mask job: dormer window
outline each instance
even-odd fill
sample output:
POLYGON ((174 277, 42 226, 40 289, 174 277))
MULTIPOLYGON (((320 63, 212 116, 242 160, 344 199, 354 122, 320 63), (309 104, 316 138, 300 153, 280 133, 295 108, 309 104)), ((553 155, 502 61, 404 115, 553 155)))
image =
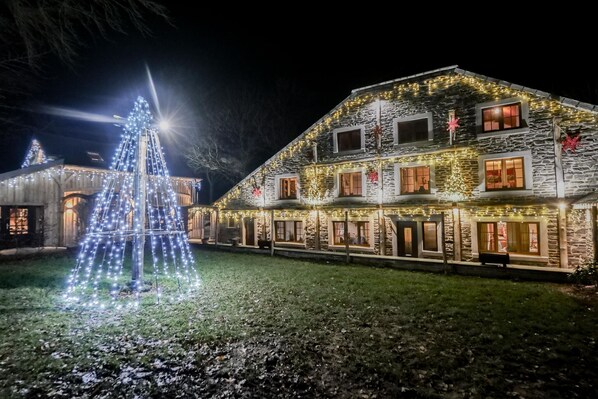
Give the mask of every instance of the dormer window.
POLYGON ((91 161, 94 162, 104 162, 104 161, 100 154, 96 152, 87 151, 87 154, 91 161))

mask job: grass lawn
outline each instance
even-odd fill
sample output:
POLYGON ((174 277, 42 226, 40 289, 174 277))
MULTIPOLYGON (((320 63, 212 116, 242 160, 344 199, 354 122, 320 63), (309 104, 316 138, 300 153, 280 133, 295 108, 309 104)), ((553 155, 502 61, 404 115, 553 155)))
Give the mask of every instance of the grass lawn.
POLYGON ((262 256, 195 251, 204 287, 194 300, 169 305, 141 307, 137 313, 109 311, 104 313, 61 310, 59 306, 65 279, 74 261, 74 256, 61 255, 0 263, 0 397, 27 397, 305 397, 506 398, 598 398, 598 316, 595 303, 566 294, 562 286, 415 273, 384 269, 314 263, 262 256))

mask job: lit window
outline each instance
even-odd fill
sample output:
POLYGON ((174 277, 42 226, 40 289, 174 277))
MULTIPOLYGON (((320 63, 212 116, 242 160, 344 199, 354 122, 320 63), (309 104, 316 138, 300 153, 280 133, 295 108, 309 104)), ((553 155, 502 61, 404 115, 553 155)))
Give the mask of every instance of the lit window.
POLYGON ((361 144, 361 129, 357 129, 355 130, 340 132, 336 133, 337 145, 338 152, 358 150, 362 149, 361 144))
MULTIPOLYGON (((369 239, 369 222, 362 221, 358 222, 354 222, 348 221, 348 239, 349 245, 360 246, 370 246, 369 239)), ((340 221, 333 221, 333 241, 334 245, 345 245, 345 239, 344 222, 340 221)))
POLYGON ((478 236, 479 252, 485 252, 518 253, 536 255, 540 254, 539 241, 539 222, 480 222, 478 225, 478 236))
POLYGON ((428 140, 429 122, 428 118, 423 118, 419 119, 411 120, 407 121, 397 122, 398 140, 399 144, 415 142, 428 140))
POLYGON ((9 227, 9 233, 12 235, 21 235, 28 234, 28 208, 10 208, 9 227))
POLYGON ((430 179, 430 168, 427 166, 420 167, 400 168, 401 187, 401 194, 426 194, 430 193, 430 187, 429 183, 430 179))
POLYGON ((301 221, 275 221, 275 236, 277 242, 304 242, 303 222, 301 221))
POLYGON ((511 129, 520 127, 522 125, 521 114, 521 103, 512 104, 504 105, 488 108, 482 110, 483 124, 483 132, 487 132, 511 129))
POLYGON ((490 191, 495 190, 525 189, 524 168, 524 160, 521 156, 520 158, 513 158, 493 160, 489 160, 485 161, 485 170, 486 190, 490 191))
POLYGON ((87 154, 91 161, 96 162, 104 162, 104 161, 100 154, 96 152, 87 151, 87 154))
POLYGON ((423 240, 423 249, 430 251, 438 251, 437 228, 437 222, 422 222, 423 240))
POLYGON ((297 199, 297 177, 291 178, 280 178, 280 192, 279 199, 297 199))
POLYGON ((345 197, 346 196, 362 196, 362 172, 351 172, 349 173, 339 173, 340 185, 340 189, 339 196, 345 197))

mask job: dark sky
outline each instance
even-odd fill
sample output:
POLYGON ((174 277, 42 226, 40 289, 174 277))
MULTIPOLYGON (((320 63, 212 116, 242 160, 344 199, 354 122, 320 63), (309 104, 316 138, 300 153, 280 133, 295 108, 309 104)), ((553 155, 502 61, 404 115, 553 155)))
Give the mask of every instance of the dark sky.
MULTIPOLYGON (((292 9, 298 5, 287 4, 285 10, 270 10, 262 15, 249 6, 232 17, 227 9, 233 6, 222 4, 220 12, 192 11, 183 5, 173 6, 167 3, 171 13, 173 26, 154 18, 149 20, 154 34, 146 37, 134 32, 127 34, 112 33, 106 38, 86 38, 87 44, 74 68, 70 69, 51 61, 29 102, 29 107, 58 106, 107 115, 127 115, 137 94, 148 95, 144 64, 151 68, 163 109, 179 109, 178 117, 189 127, 195 124, 194 98, 203 91, 221 87, 250 84, 264 89, 281 81, 298 87, 305 97, 297 111, 288 114, 299 128, 297 132, 287 132, 290 140, 314 122, 349 94, 351 89, 453 64, 486 75, 594 103, 598 101, 598 62, 590 60, 596 51, 589 25, 580 20, 583 11, 562 12, 561 22, 530 18, 518 13, 516 20, 498 25, 492 15, 485 25, 475 18, 461 16, 458 10, 449 9, 430 14, 426 7, 399 15, 387 14, 373 5, 343 14, 326 15, 316 8, 292 9), (271 19, 272 12, 280 16, 271 19)), ((70 120, 31 112, 28 118, 28 131, 5 135, 0 161, 0 171, 12 170, 20 165, 30 136, 35 135, 54 144, 84 139, 90 142, 117 143, 120 131, 114 126, 70 120)), ((164 146, 173 175, 191 175, 180 156, 187 142, 185 137, 165 137, 164 146)))

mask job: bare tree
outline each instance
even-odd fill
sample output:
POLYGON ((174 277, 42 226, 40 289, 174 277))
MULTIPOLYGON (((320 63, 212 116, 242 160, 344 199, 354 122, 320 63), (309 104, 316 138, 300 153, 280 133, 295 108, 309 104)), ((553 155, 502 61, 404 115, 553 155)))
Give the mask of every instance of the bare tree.
POLYGON ((200 125, 193 143, 186 155, 188 165, 198 172, 204 175, 209 186, 209 201, 213 202, 215 189, 224 190, 240 180, 258 166, 266 159, 289 142, 290 138, 295 137, 298 130, 290 116, 295 94, 291 87, 276 85, 272 88, 266 89, 234 86, 204 97, 197 107, 199 113, 200 125))
MULTIPOLYGON (((47 57, 54 56, 71 67, 80 49, 84 44, 85 40, 97 34, 105 38, 110 31, 125 32, 130 26, 146 34, 150 31, 145 17, 151 15, 167 19, 166 8, 156 0, 95 0, 91 1, 71 0, 5 0, 0 3, 0 76, 0 100, 9 98, 26 97, 31 89, 31 82, 35 74, 43 70, 47 57)), ((0 110, 0 118, 6 121, 6 108, 0 110)))

